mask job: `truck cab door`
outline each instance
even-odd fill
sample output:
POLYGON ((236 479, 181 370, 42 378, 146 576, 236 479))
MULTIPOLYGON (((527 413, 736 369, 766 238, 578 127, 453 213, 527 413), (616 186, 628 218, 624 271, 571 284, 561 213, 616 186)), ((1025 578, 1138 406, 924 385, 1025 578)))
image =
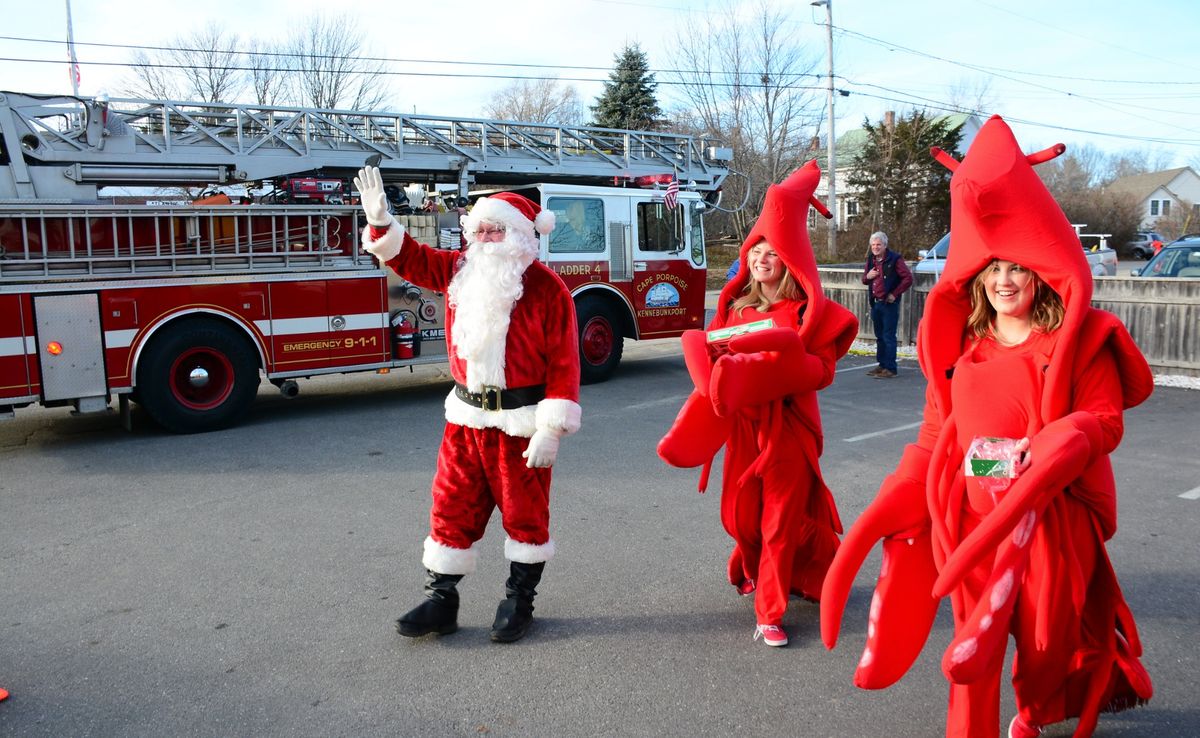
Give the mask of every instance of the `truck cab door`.
POLYGON ((647 192, 644 197, 631 198, 631 207, 634 283, 634 303, 641 336, 647 337, 701 327, 695 323, 695 315, 704 315, 705 274, 702 245, 697 252, 692 245, 692 228, 688 210, 692 201, 682 198, 672 207, 668 207, 660 192, 647 192))

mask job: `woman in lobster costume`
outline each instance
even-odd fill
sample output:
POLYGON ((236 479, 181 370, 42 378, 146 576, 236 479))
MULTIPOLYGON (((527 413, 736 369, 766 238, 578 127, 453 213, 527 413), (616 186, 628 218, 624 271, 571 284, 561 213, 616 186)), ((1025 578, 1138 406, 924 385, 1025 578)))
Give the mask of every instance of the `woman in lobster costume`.
POLYGON ((946 736, 998 736, 1000 679, 1009 633, 1017 644, 1011 673, 1018 711, 1009 726, 1009 736, 1037 736, 1044 725, 1078 717, 1076 736, 1091 736, 1100 713, 1143 704, 1152 694, 1133 617, 1124 599, 1104 545, 1116 530, 1115 484, 1109 457, 1123 434, 1122 411, 1143 402, 1153 390, 1153 379, 1145 360, 1117 317, 1091 307, 1092 277, 1075 232, 1031 166, 1063 153, 1062 145, 1026 157, 1004 121, 995 116, 984 125, 961 164, 939 150, 933 154, 951 170, 951 252, 942 278, 929 294, 918 336, 918 358, 928 382, 923 426, 872 503, 848 533, 823 586, 822 639, 833 648, 852 580, 875 541, 883 540, 883 561, 870 610, 867 643, 854 682, 867 690, 886 687, 900 678, 914 661, 928 636, 940 598, 950 595, 956 632, 941 665, 951 684, 946 736), (1017 478, 999 491, 963 471, 970 443, 980 437, 1018 438, 1017 478))
POLYGON ((756 635, 772 646, 787 645, 782 619, 791 592, 816 601, 842 531, 833 498, 822 477, 818 463, 823 439, 816 392, 832 383, 836 361, 845 354, 857 333, 858 321, 849 311, 824 297, 807 232, 807 215, 810 202, 828 218, 828 211, 812 196, 821 173, 813 161, 767 191, 761 215, 740 249, 740 272, 722 291, 711 331, 771 320, 773 326, 740 335, 726 342, 709 343, 705 331, 688 331, 682 338, 684 357, 695 386, 672 427, 657 447, 661 457, 674 467, 704 466, 699 487, 703 493, 714 454, 726 445, 720 519, 735 543, 728 565, 728 580, 744 595, 755 594, 756 635))

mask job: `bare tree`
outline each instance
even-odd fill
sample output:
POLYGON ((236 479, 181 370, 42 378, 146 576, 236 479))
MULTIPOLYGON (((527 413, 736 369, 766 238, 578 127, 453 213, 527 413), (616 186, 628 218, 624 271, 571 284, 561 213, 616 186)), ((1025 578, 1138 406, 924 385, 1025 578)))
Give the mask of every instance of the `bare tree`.
POLYGON ((779 181, 807 159, 808 139, 818 123, 821 109, 815 70, 819 55, 807 54, 787 29, 793 27, 789 14, 761 0, 750 20, 739 20, 732 14, 721 12, 689 17, 684 23, 674 55, 676 69, 663 75, 674 83, 681 103, 672 111, 672 119, 684 130, 722 139, 733 149, 735 166, 745 177, 731 177, 725 189, 726 201, 739 203, 748 196, 748 207, 734 214, 726 226, 737 237, 742 239, 757 216, 768 184, 779 181))
POLYGON ((245 79, 241 65, 240 37, 214 21, 201 29, 173 38, 165 48, 148 51, 138 50, 133 54, 132 79, 125 82, 123 92, 129 95, 168 99, 188 99, 207 102, 229 101, 237 98, 244 88, 245 79))
POLYGON ((274 105, 284 101, 287 93, 287 83, 286 68, 282 51, 277 45, 269 42, 251 42, 252 49, 247 55, 249 66, 247 71, 248 83, 255 103, 261 105, 274 105))
POLYGON ((370 53, 364 53, 364 34, 349 15, 326 16, 315 13, 294 31, 284 45, 288 57, 291 101, 295 104, 320 108, 345 108, 361 110, 378 109, 390 98, 385 84, 386 68, 382 60, 366 58, 370 53))
POLYGON ((561 125, 578 125, 584 120, 583 107, 575 87, 552 79, 519 80, 495 93, 484 107, 483 113, 490 118, 561 125))
POLYGON ((949 102, 951 107, 962 112, 968 112, 983 116, 1000 112, 1000 106, 991 88, 992 77, 963 78, 949 89, 949 102))
POLYGON ((1127 176, 1165 170, 1170 168, 1174 157, 1172 153, 1155 149, 1143 149, 1141 150, 1128 150, 1109 155, 1104 178, 1106 182, 1127 176))
POLYGON ((157 55, 153 55, 143 50, 137 50, 132 54, 130 76, 121 82, 120 93, 132 97, 170 100, 183 98, 178 77, 174 68, 170 66, 157 55))

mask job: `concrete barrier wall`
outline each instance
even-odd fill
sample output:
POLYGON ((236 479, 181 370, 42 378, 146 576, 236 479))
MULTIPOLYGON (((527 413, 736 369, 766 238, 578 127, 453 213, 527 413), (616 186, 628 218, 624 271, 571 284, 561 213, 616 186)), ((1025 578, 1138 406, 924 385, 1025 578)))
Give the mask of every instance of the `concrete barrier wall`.
MULTIPOLYGON (((1200 279, 1161 279, 1118 277, 1095 277, 1092 306, 1114 313, 1122 320, 1156 373, 1200 376, 1200 279)), ((820 267, 820 276, 827 296, 845 306, 858 316, 860 323, 859 337, 873 341, 866 287, 860 282, 861 268, 820 267)), ((934 275, 914 273, 914 286, 903 296, 898 329, 898 340, 901 346, 915 343, 918 322, 923 311, 926 295, 935 283, 934 275)))

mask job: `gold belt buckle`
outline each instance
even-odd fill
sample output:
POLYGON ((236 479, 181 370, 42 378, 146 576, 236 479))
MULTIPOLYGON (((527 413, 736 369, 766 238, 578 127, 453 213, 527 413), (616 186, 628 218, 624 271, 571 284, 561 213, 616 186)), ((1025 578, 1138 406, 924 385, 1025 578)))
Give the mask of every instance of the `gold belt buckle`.
POLYGON ((483 409, 489 411, 497 411, 501 410, 501 388, 497 386, 484 385, 481 390, 480 395, 483 409))

